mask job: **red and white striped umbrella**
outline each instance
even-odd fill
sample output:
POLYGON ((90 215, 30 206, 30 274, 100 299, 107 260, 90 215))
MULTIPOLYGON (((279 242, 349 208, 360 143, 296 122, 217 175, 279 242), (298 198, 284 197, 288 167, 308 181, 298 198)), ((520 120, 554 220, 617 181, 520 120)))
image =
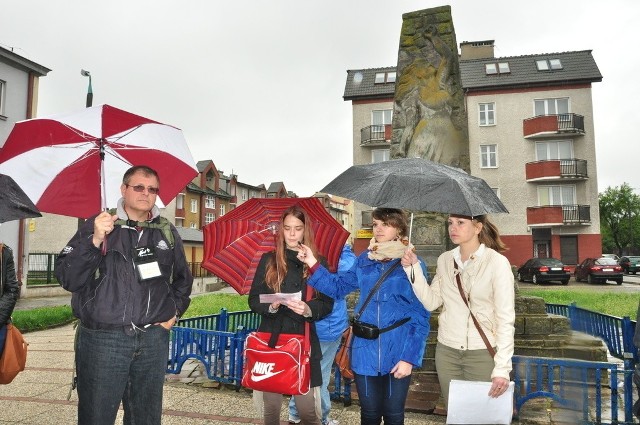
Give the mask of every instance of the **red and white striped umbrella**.
POLYGON ((160 178, 159 206, 169 203, 198 173, 195 163, 180 129, 106 105, 100 105, 77 112, 27 120, 16 123, 0 152, 0 173, 9 175, 18 183, 40 211, 81 218, 87 218, 107 208, 113 208, 121 196, 120 189, 124 172, 133 165, 146 165, 156 170, 160 178))
POLYGON ((204 256, 202 267, 212 272, 230 285, 240 294, 247 294, 250 290, 255 273, 261 257, 265 253, 275 249, 275 236, 280 219, 285 210, 295 204, 299 204, 311 219, 315 242, 319 254, 326 258, 330 268, 335 271, 344 245, 349 236, 349 232, 329 214, 317 198, 252 198, 203 228, 204 246, 204 256))

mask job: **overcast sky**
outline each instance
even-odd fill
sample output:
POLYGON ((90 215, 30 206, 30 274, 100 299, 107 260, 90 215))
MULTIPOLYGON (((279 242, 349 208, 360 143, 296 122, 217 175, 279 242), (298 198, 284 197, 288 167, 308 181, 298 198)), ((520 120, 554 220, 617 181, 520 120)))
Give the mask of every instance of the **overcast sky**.
POLYGON ((242 182, 254 185, 279 181, 302 197, 315 193, 352 163, 351 106, 342 99, 347 70, 396 65, 402 13, 451 4, 457 42, 494 39, 497 57, 591 49, 604 79, 593 86, 599 191, 627 182, 640 193, 640 154, 638 114, 640 56, 634 48, 640 43, 640 0, 580 1, 538 0, 534 2, 486 0, 482 1, 456 0, 445 2, 398 0, 259 0, 251 1, 181 0, 3 0, 0 12, 0 45, 53 70, 40 81, 38 116, 81 110, 85 105, 88 79, 80 75, 81 68, 91 71, 95 105, 104 103, 182 128, 195 160, 210 159, 227 174, 234 172, 242 182))

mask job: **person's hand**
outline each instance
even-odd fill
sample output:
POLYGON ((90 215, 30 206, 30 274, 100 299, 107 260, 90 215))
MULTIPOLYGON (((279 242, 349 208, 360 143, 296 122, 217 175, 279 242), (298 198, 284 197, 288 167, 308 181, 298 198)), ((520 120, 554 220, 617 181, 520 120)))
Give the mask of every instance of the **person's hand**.
POLYGON ((390 372, 396 379, 400 379, 409 376, 412 372, 413 365, 407 362, 401 360, 392 368, 390 372))
POLYGON ((95 218, 94 223, 93 241, 94 246, 99 247, 102 243, 108 234, 113 230, 115 221, 118 219, 117 215, 111 215, 106 211, 104 211, 95 218))
POLYGON ((295 313, 301 315, 305 317, 311 317, 311 310, 307 303, 303 301, 291 300, 287 300, 285 305, 291 310, 295 313))
POLYGON ((177 316, 175 316, 169 320, 168 321, 155 323, 155 325, 157 325, 161 326, 167 330, 170 330, 172 327, 177 321, 177 316))
POLYGON ((499 377, 494 377, 492 380, 492 385, 488 395, 495 398, 499 397, 507 391, 509 383, 509 380, 499 377))
POLYGON ((401 259, 401 265, 404 267, 410 266, 418 262, 418 257, 412 249, 406 249, 405 253, 401 259))
POLYGON ((300 261, 306 264, 310 267, 313 267, 317 262, 317 260, 313 254, 312 250, 307 246, 303 244, 299 244, 299 251, 297 257, 300 261))

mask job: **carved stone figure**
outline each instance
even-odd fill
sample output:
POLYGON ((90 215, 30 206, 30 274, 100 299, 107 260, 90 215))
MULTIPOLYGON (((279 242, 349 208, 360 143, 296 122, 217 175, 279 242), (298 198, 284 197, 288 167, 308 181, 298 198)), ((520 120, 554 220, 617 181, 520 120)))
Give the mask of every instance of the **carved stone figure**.
POLYGON ((403 25, 401 33, 394 104, 393 128, 391 154, 392 158, 419 157, 459 167, 468 171, 468 135, 464 102, 457 57, 457 48, 450 10, 447 6, 409 13, 403 16, 403 25))

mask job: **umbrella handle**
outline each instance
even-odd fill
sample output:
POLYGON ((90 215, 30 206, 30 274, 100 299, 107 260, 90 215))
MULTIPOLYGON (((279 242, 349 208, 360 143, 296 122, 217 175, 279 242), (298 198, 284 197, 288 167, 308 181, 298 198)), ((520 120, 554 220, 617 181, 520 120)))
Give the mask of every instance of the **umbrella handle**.
POLYGON ((108 235, 106 233, 103 241, 102 244, 101 252, 102 250, 102 255, 105 256, 107 252, 107 239, 108 235))

